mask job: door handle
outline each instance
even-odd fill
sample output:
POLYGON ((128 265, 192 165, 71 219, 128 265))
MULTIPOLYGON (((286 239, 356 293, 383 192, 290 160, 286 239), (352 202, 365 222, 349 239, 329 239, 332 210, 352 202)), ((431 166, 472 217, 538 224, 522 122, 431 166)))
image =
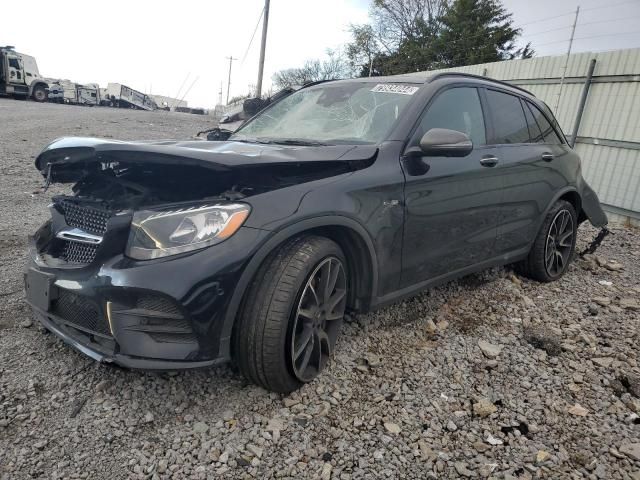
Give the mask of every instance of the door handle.
POLYGON ((496 156, 490 155, 486 155, 488 156, 485 156, 480 159, 480 163, 482 166, 489 167, 493 167, 498 163, 498 159, 496 156))
POLYGON ((549 162, 553 160, 554 159, 554 155, 552 153, 546 152, 541 155, 541 158, 545 161, 549 162))

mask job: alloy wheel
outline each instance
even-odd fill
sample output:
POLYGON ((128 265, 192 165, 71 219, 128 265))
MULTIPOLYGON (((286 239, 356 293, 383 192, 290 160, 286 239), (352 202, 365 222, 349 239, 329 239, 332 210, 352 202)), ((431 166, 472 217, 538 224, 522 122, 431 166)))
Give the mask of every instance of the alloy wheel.
POLYGON ((301 295, 295 315, 291 339, 290 357, 294 375, 302 382, 309 382, 322 371, 328 361, 337 340, 341 328, 345 310, 347 297, 346 293, 347 283, 345 268, 340 260, 335 257, 328 257, 318 264, 307 280, 301 295))
POLYGON ((575 233, 574 221, 570 212, 565 209, 561 209, 554 217, 548 231, 545 249, 545 267, 548 274, 552 277, 560 276, 564 271, 570 260, 572 252, 575 233))

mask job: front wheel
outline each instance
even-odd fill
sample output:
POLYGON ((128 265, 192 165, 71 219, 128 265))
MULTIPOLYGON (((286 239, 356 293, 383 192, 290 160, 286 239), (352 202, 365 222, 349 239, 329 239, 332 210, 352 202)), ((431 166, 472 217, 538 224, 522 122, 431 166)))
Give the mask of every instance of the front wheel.
POLYGON ((246 297, 234 330, 234 361, 246 378, 266 389, 282 393, 288 393, 311 381, 321 373, 326 366, 333 351, 340 333, 347 302, 348 276, 344 254, 338 245, 330 239, 317 236, 307 236, 290 241, 269 257, 258 271, 246 297))
POLYGON ((517 265, 517 269, 525 276, 543 282, 550 282, 558 279, 566 272, 574 254, 578 227, 576 211, 572 204, 563 200, 556 202, 548 213, 538 234, 527 258, 517 265))
POLYGON ((47 99, 47 93, 45 87, 41 85, 37 85, 34 89, 32 93, 32 98, 37 102, 45 102, 47 99))

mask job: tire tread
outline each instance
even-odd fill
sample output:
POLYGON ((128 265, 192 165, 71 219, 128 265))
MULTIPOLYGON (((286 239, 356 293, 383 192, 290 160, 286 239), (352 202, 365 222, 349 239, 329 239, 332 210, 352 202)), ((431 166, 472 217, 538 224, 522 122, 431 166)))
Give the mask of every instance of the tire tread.
POLYGON ((250 285, 234 329, 234 360, 241 373, 250 381, 272 391, 287 393, 299 388, 302 384, 289 370, 285 353, 287 349, 286 343, 291 309, 306 278, 312 259, 322 252, 329 252, 343 256, 339 247, 331 239, 313 235, 296 237, 282 245, 263 262, 250 285))

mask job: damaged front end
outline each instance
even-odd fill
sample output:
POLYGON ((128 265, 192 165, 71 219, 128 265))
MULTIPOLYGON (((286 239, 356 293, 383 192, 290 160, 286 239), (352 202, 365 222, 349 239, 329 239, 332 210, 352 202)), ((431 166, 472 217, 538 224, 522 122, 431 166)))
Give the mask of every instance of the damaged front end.
POLYGON ((70 344, 93 358, 138 368, 186 368, 215 363, 229 357, 229 351, 220 351, 222 317, 249 254, 268 238, 270 232, 259 227, 270 220, 259 199, 273 190, 292 189, 290 210, 308 189, 307 184, 350 172, 371 163, 377 151, 368 148, 355 153, 352 147, 317 149, 311 157, 307 149, 220 142, 176 142, 131 143, 84 139, 62 139, 48 146, 36 159, 36 166, 48 183, 73 183, 71 194, 53 196, 50 207, 51 217, 31 238, 30 260, 25 276, 27 299, 42 323, 70 344))
POLYGON ((109 255, 126 252, 128 257, 141 260, 155 258, 189 251, 188 244, 195 244, 195 250, 216 243, 205 237, 215 234, 218 241, 226 240, 248 218, 251 208, 247 199, 264 193, 350 172, 370 163, 375 154, 370 148, 355 157, 350 151, 354 147, 332 147, 316 151, 316 158, 295 154, 309 150, 290 148, 228 143, 216 145, 206 142, 186 142, 180 145, 173 142, 137 143, 111 142, 94 139, 61 139, 48 146, 36 160, 36 166, 49 183, 73 183, 72 195, 54 197, 51 206, 51 219, 35 234, 35 249, 39 263, 53 267, 69 267, 90 264, 102 250, 109 255))

